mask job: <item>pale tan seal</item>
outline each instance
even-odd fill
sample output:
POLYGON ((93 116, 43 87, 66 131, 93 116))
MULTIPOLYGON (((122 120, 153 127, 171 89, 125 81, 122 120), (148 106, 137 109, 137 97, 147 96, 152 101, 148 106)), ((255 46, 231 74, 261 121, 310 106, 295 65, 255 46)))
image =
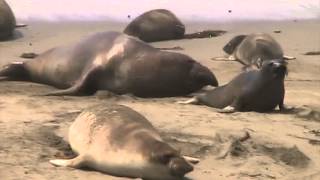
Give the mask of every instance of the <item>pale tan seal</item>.
MULTIPOLYGON (((179 152, 163 141, 156 129, 152 125, 148 120, 137 112, 125 106, 119 105, 106 105, 104 106, 97 106, 90 108, 79 115, 69 129, 69 142, 72 148, 78 155, 76 158, 67 160, 59 159, 50 161, 53 165, 71 167, 75 168, 88 167, 111 175, 125 177, 149 179, 180 179, 187 173, 194 169, 179 152)), ((193 160, 192 158, 185 157, 188 159, 193 160)))

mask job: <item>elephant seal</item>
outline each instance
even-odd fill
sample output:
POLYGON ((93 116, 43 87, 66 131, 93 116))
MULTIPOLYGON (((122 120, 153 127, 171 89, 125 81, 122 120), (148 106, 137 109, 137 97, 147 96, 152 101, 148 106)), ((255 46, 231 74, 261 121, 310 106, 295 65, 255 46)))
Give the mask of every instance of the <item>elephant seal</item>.
POLYGON ((207 85, 217 86, 218 83, 213 73, 206 67, 197 62, 190 57, 180 53, 161 51, 136 38, 117 32, 102 32, 90 36, 79 42, 72 45, 54 48, 47 51, 41 54, 34 59, 23 62, 14 62, 6 66, 0 70, 0 77, 3 80, 20 80, 29 81, 51 85, 58 88, 63 89, 45 95, 88 95, 93 94, 98 90, 107 90, 117 94, 131 94, 141 97, 160 97, 181 96, 186 95, 198 90, 207 85))
POLYGON ((78 168, 84 167, 91 168, 114 176, 149 179, 162 179, 167 180, 181 179, 187 173, 194 169, 179 152, 163 141, 158 132, 147 119, 137 112, 125 106, 119 105, 110 105, 106 106, 94 106, 83 112, 77 117, 69 129, 68 139, 72 149, 79 155, 73 159, 58 159, 49 161, 54 165, 59 166, 78 168))
POLYGON ((178 102, 184 104, 203 104, 212 107, 221 109, 225 108, 220 112, 248 111, 264 112, 271 111, 278 105, 281 110, 290 110, 284 106, 284 98, 285 92, 284 83, 284 79, 287 72, 286 62, 282 60, 274 60, 264 61, 261 69, 257 70, 252 70, 247 72, 243 72, 237 76, 227 84, 216 88, 202 95, 197 96, 189 100, 182 102, 178 102))
POLYGON ((268 34, 264 33, 255 33, 248 35, 239 35, 231 39, 223 48, 223 49, 227 54, 232 55, 233 58, 229 58, 237 61, 246 66, 254 65, 260 68, 263 61, 275 59, 294 59, 294 57, 284 56, 283 51, 279 43, 272 37, 268 34))
POLYGON ((142 40, 146 42, 152 42, 165 40, 180 39, 184 37, 185 29, 184 25, 173 13, 168 10, 162 9, 156 9, 144 13, 136 18, 125 28, 124 33, 137 37, 142 40))
POLYGON ((13 32, 16 26, 16 22, 15 17, 12 10, 11 9, 5 0, 0 0, 0 40, 4 40, 10 38, 13 34, 13 32))

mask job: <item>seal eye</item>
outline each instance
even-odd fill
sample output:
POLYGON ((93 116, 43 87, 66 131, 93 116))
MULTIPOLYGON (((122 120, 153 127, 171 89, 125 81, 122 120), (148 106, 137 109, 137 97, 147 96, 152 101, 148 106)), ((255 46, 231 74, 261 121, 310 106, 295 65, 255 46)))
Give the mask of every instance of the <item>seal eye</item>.
POLYGON ((270 67, 274 65, 274 62, 271 62, 268 64, 270 67))
POLYGON ((166 164, 170 162, 168 161, 172 160, 170 159, 176 156, 173 154, 165 154, 159 159, 161 163, 166 164))

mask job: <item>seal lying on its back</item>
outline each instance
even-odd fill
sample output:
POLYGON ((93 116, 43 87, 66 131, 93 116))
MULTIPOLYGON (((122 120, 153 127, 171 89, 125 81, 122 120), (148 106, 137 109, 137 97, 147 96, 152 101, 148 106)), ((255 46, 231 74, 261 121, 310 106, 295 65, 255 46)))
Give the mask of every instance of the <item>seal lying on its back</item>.
POLYGON ((16 22, 15 17, 11 9, 8 4, 7 4, 5 0, 0 0, 0 40, 3 40, 9 38, 13 35, 13 32, 16 26, 16 22))
POLYGON ((71 148, 79 155, 73 159, 67 160, 59 159, 50 161, 53 165, 71 167, 75 168, 88 167, 112 175, 117 176, 148 179, 180 179, 187 173, 193 170, 193 167, 174 149, 162 140, 159 134, 149 121, 137 112, 125 106, 119 105, 110 105, 106 106, 95 106, 88 110, 81 113, 76 119, 70 127, 69 132, 69 140, 71 148))
POLYGON ((221 112, 248 111, 254 111, 261 112, 272 111, 278 104, 280 109, 281 110, 285 110, 284 101, 285 90, 284 85, 284 79, 287 72, 286 62, 282 60, 272 60, 268 61, 264 61, 261 70, 253 70, 246 72, 244 72, 237 76, 227 84, 223 86, 218 87, 210 91, 203 95, 197 96, 187 101, 179 103, 186 104, 192 103, 195 104, 202 104, 216 108, 226 108, 221 112))
POLYGON ((4 67, 0 72, 1 79, 31 81, 51 85, 60 88, 67 88, 46 95, 77 95, 92 94, 99 90, 108 90, 115 93, 120 94, 130 93, 137 96, 144 97, 159 97, 180 96, 188 94, 198 90, 207 85, 217 86, 218 82, 213 74, 208 68, 203 66, 188 56, 179 53, 160 51, 145 43, 133 37, 117 32, 102 32, 91 36, 71 46, 54 48, 41 54, 34 59, 24 62, 15 62, 4 67))
POLYGON ((136 18, 125 28, 124 33, 130 35, 135 36, 142 40, 146 42, 150 42, 166 40, 179 39, 183 38, 185 31, 185 27, 181 21, 171 12, 167 10, 163 9, 155 9, 157 10, 152 10, 144 13, 136 18))
POLYGON ((256 65, 257 67, 261 67, 263 61, 275 59, 294 59, 293 57, 285 56, 283 55, 283 51, 281 47, 277 41, 272 37, 268 34, 264 33, 254 33, 256 34, 244 35, 240 35, 235 37, 228 42, 223 48, 223 49, 227 54, 232 55, 234 59, 238 61, 242 64, 246 66, 256 65))

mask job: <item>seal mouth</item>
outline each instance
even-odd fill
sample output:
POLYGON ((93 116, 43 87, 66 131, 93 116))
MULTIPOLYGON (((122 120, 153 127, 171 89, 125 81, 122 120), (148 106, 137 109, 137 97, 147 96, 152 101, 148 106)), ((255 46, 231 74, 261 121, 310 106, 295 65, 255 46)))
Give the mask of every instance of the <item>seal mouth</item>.
POLYGON ((274 66, 273 71, 276 76, 280 76, 283 77, 287 75, 288 75, 288 71, 287 68, 286 63, 280 62, 274 62, 273 65, 274 66))

